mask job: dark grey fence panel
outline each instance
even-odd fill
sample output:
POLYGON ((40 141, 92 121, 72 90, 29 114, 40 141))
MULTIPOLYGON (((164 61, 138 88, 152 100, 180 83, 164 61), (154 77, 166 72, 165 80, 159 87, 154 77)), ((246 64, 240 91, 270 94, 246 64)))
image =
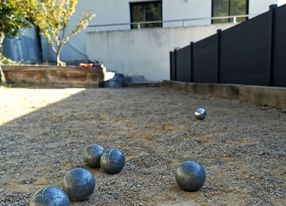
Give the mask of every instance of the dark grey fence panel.
POLYGON ((286 87, 286 5, 279 7, 271 6, 269 12, 265 13, 222 32, 220 31, 216 34, 179 50, 174 51, 170 56, 170 67, 173 80, 188 82, 224 83, 237 84, 281 86, 286 87))
POLYGON ((176 80, 179 81, 186 82, 190 82, 191 80, 191 76, 190 63, 191 65, 190 56, 190 46, 187 46, 179 50, 177 50, 176 55, 176 80))
POLYGON ((269 85, 271 60, 271 36, 272 24, 271 13, 268 12, 238 25, 222 32, 221 37, 221 42, 220 61, 221 66, 220 70, 221 74, 220 79, 221 83, 247 84, 262 85, 269 85))
POLYGON ((170 80, 175 81, 176 79, 175 73, 176 74, 175 68, 176 70, 175 65, 175 53, 171 51, 170 54, 170 58, 169 56, 170 60, 170 80))
POLYGON ((217 34, 216 34, 198 42, 194 44, 193 53, 193 80, 194 82, 205 83, 217 83, 218 65, 218 41, 217 34))
POLYGON ((273 67, 273 85, 276 86, 286 86, 286 5, 276 9, 276 13, 274 16, 275 20, 274 35, 273 44, 274 42, 273 67))

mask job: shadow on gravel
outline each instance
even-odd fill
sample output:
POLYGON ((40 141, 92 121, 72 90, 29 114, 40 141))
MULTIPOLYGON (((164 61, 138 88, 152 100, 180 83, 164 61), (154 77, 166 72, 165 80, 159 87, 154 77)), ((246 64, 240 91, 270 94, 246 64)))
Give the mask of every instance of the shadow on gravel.
MULTIPOLYGON (((90 105, 81 105, 88 98, 89 90, 79 92, 63 99, 57 96, 56 98, 61 100, 50 104, 44 107, 39 107, 39 105, 29 105, 34 111, 7 122, 0 126, 0 197, 0 205, 27 205, 29 199, 33 192, 45 185, 55 184, 60 186, 61 182, 57 182, 64 174, 67 170, 65 169, 81 164, 80 157, 74 156, 75 145, 79 146, 83 146, 84 142, 78 140, 83 134, 93 136, 92 130, 87 131, 85 127, 85 121, 90 122, 90 117, 85 116, 84 110, 90 105), (82 117, 81 125, 75 122, 82 117)), ((40 103, 45 104, 45 97, 43 97, 40 103)), ((10 102, 16 106, 18 102, 10 102)), ((4 112, 8 108, 0 108, 4 112)), ((30 97, 26 96, 27 102, 30 97)), ((19 113, 22 114, 27 112, 25 111, 19 113)), ((10 89, 7 89, 8 95, 10 89)), ((11 98, 12 101, 16 99, 11 98)), ((36 91, 35 95, 38 95, 36 91)))

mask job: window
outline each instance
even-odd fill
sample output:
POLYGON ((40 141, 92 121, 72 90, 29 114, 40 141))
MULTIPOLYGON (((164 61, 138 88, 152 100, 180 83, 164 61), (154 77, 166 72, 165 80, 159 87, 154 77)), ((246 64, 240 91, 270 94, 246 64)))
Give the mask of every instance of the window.
MULTIPOLYGON (((248 14, 248 0, 212 0, 212 15, 213 17, 226 16, 240 15, 244 15, 248 14)), ((232 22, 232 19, 219 19, 215 20, 212 20, 212 23, 223 23, 232 22)), ((244 21, 248 18, 245 17, 243 18, 238 18, 237 21, 239 22, 244 21)))
MULTIPOLYGON (((130 3, 131 23, 138 22, 158 21, 162 21, 162 1, 151 1, 147 2, 142 2, 130 3)), ((150 23, 146 24, 140 24, 140 28, 147 28, 162 27, 162 23, 150 23)), ((131 28, 134 29, 138 28, 138 24, 133 24, 132 23, 131 28)))

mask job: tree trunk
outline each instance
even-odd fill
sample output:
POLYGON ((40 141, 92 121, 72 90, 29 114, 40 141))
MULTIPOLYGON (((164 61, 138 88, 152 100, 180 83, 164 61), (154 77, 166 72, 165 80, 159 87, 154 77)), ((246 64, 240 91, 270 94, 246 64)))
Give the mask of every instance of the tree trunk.
POLYGON ((56 58, 57 66, 60 66, 60 61, 61 63, 60 58, 60 54, 59 49, 56 53, 56 58))
POLYGON ((63 45, 61 42, 57 49, 56 56, 57 66, 65 66, 65 63, 64 62, 60 60, 60 56, 63 45))
POLYGON ((5 37, 3 32, 0 32, 0 53, 2 56, 3 50, 3 45, 4 37, 5 37))
POLYGON ((5 75, 2 69, 1 64, 0 65, 0 86, 1 84, 6 85, 6 80, 5 75))
POLYGON ((3 54, 3 49, 4 33, 2 32, 0 32, 0 84, 2 84, 6 85, 6 79, 3 71, 1 66, 2 64, 2 60, 3 56, 2 52, 3 54))

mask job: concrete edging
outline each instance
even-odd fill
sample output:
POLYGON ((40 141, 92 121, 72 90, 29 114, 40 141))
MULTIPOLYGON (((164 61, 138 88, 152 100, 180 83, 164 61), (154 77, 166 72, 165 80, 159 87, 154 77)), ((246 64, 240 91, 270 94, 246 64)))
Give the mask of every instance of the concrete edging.
POLYGON ((209 95, 231 99, 249 102, 253 103, 258 106, 268 106, 283 110, 286 110, 286 88, 280 87, 253 86, 245 85, 220 84, 196 83, 190 83, 171 81, 163 81, 163 86, 166 87, 172 88, 194 93, 201 94, 209 95))

